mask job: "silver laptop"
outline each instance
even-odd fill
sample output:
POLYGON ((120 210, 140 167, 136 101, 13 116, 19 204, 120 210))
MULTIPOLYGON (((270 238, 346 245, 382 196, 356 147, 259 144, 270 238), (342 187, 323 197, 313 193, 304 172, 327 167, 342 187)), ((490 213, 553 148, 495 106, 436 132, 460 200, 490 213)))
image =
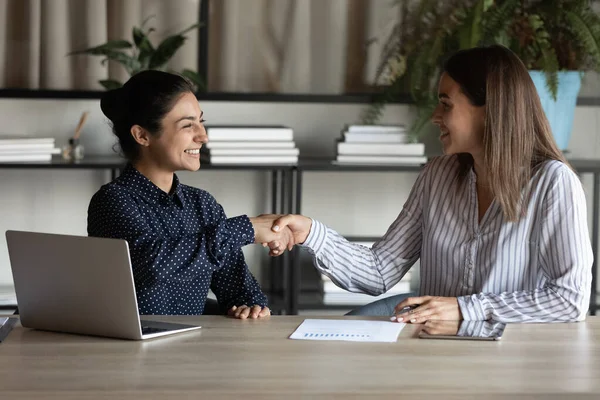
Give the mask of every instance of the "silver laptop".
POLYGON ((17 231, 6 231, 6 237, 21 323, 24 327, 70 333, 139 340, 199 329, 199 326, 141 320, 139 315, 128 245, 124 240, 17 231))

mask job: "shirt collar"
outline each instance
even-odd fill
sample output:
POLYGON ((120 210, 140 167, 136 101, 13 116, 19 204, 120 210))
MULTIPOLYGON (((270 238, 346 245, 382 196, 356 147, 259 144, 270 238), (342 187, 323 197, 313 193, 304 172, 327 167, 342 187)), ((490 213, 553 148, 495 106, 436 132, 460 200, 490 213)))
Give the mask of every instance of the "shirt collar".
POLYGON ((169 194, 166 193, 157 186, 141 173, 132 165, 128 163, 119 178, 122 184, 140 196, 155 204, 161 201, 165 201, 169 198, 177 199, 182 207, 185 205, 182 186, 176 174, 173 175, 173 185, 169 194))

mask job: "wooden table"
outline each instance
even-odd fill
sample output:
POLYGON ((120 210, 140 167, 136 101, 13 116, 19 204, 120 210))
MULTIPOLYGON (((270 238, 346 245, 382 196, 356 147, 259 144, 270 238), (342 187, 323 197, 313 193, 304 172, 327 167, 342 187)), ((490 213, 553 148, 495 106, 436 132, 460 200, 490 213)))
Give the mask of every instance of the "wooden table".
POLYGON ((274 316, 269 320, 236 320, 215 316, 169 317, 168 320, 202 324, 202 330, 142 342, 128 341, 29 330, 18 326, 0 346, 0 399, 121 399, 244 398, 308 398, 338 396, 359 398, 370 397, 396 397, 403 394, 408 398, 462 399, 531 398, 600 398, 600 318, 590 317, 583 323, 509 325, 502 340, 498 342, 427 340, 416 338, 420 326, 406 325, 396 343, 361 343, 288 340, 289 336, 305 317, 297 316, 274 316))

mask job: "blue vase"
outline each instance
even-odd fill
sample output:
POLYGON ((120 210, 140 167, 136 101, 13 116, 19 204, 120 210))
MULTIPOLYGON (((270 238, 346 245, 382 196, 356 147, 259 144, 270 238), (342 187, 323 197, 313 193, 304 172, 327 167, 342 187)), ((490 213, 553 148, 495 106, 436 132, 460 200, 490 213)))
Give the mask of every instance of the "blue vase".
POLYGON ((582 72, 578 71, 562 71, 558 73, 558 88, 556 102, 547 88, 546 79, 546 75, 541 71, 529 71, 531 77, 536 87, 543 108, 550 125, 554 137, 559 149, 562 151, 566 150, 570 139, 577 99, 580 89, 582 77, 582 72))

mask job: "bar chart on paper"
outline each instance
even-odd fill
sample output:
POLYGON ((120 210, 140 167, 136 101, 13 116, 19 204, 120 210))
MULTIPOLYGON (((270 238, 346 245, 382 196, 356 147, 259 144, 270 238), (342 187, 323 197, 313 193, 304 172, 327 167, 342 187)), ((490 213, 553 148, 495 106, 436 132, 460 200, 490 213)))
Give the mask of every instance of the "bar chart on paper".
POLYGON ((323 340, 346 341, 369 342, 395 342, 398 336, 405 324, 382 321, 349 320, 306 319, 296 330, 290 337, 290 339, 308 340, 323 340))

